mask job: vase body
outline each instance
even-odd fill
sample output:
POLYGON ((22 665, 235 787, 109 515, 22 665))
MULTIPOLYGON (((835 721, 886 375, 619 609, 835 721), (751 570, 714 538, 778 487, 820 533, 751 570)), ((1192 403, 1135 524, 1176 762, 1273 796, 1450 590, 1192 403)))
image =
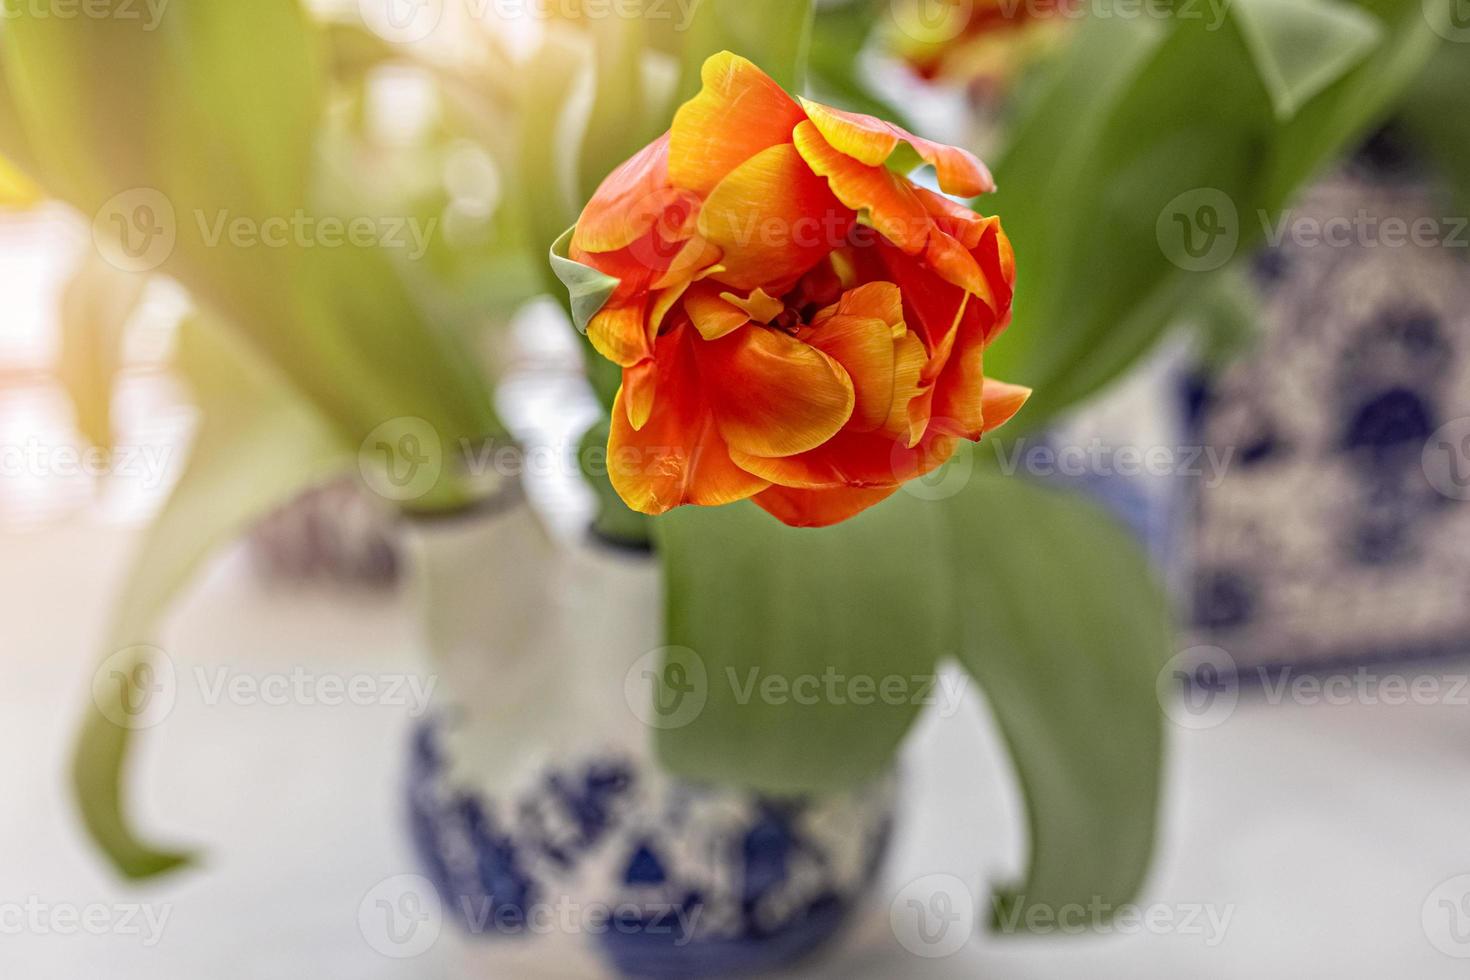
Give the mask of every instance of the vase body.
POLYGON ((662 643, 660 571, 651 556, 587 542, 573 547, 551 545, 519 508, 460 527, 422 529, 415 535, 424 576, 426 620, 439 665, 441 706, 417 731, 410 759, 409 806, 416 849, 442 900, 458 974, 468 977, 714 977, 748 975, 779 969, 814 953, 837 934, 874 878, 889 837, 894 789, 891 777, 838 796, 776 800, 728 787, 692 783, 661 771, 653 756, 643 672, 662 643))
POLYGON ((1281 243, 1261 249, 1253 277, 1263 305, 1258 345, 1203 391, 1197 416, 1202 444, 1232 449, 1236 455, 1224 481, 1201 495, 1193 621, 1200 642, 1228 651, 1244 682, 1256 683, 1295 671, 1342 672, 1378 664, 1463 655, 1470 646, 1470 517, 1470 268, 1458 224, 1438 217, 1453 214, 1442 186, 1414 162, 1412 148, 1387 129, 1347 164, 1302 192, 1288 213, 1273 217, 1282 227, 1281 243), (1390 221, 1429 232, 1427 240, 1392 242, 1390 221), (1303 238, 1303 230, 1335 228, 1353 229, 1338 239, 1303 238))

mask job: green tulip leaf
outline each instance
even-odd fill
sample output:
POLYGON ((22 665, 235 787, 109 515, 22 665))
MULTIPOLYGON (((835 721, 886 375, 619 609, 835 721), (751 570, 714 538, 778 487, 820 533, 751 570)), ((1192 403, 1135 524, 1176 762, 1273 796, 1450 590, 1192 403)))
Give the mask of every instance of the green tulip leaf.
POLYGON ((1163 720, 1156 679, 1171 653, 1173 633, 1167 599, 1137 542, 1101 509, 1075 493, 1040 487, 1024 480, 977 472, 970 488, 946 510, 956 559, 949 566, 959 580, 961 632, 960 659, 985 696, 1010 751, 1026 803, 1031 857, 1025 882, 1002 893, 996 905, 997 920, 1010 932, 1033 906, 1051 909, 1100 900, 1113 908, 1134 898, 1150 865, 1162 771, 1163 720))
MULTIPOLYGON (((342 471, 353 460, 339 437, 321 417, 242 350, 229 346, 218 327, 193 322, 184 328, 189 375, 200 392, 204 417, 186 466, 161 514, 147 531, 117 604, 105 648, 106 664, 124 677, 136 676, 156 648, 160 623, 172 600, 219 547, 306 488, 342 471)), ((126 810, 125 778, 135 726, 124 700, 128 695, 124 684, 94 684, 94 703, 88 706, 73 759, 73 786, 86 830, 121 874, 141 879, 183 867, 191 860, 186 853, 149 846, 134 832, 126 810)))
POLYGON ((575 228, 571 228, 562 234, 552 246, 550 254, 551 266, 558 279, 564 284, 569 295, 572 320, 577 330, 585 335, 591 320, 604 306, 620 283, 620 280, 569 258, 568 253, 575 228))
POLYGON ((1382 40, 1383 28, 1375 18, 1342 0, 1234 0, 1231 9, 1273 101, 1278 120, 1287 121, 1304 105, 1364 59, 1382 40))

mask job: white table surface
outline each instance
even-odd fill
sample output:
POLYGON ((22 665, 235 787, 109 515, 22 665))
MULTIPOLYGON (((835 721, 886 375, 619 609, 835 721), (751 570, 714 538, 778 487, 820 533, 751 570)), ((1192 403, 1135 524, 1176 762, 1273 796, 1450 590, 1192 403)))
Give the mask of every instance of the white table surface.
MULTIPOLYGON (((161 941, 150 947, 137 935, 38 935, 32 930, 0 932, 0 977, 39 980, 90 978, 410 978, 447 976, 447 951, 439 947, 412 961, 385 959, 366 944, 355 922, 359 901, 382 878, 415 870, 400 824, 406 712, 402 708, 207 706, 184 685, 172 716, 143 740, 133 783, 138 813, 160 839, 202 847, 203 866, 158 884, 132 889, 114 880, 88 848, 69 804, 65 769, 78 707, 85 699, 106 609, 134 531, 76 525, 0 536, 0 775, 0 907, 145 903, 170 915, 161 941)), ((1202 732, 1173 729, 1160 858, 1143 903, 1177 907, 1206 902, 1233 915, 1222 943, 1183 934, 1017 940, 978 933, 949 959, 921 959, 904 951, 889 928, 888 903, 907 883, 931 874, 954 874, 976 887, 1017 873, 1023 848, 1019 802, 981 707, 969 702, 955 716, 925 720, 909 746, 909 803, 883 891, 836 958, 807 970, 808 975, 853 978, 936 977, 1299 978, 1464 977, 1470 964, 1435 949, 1420 922, 1426 899, 1439 883, 1470 870, 1470 714, 1463 706, 1241 706, 1227 723, 1202 732)), ((224 557, 186 599, 168 631, 168 648, 181 670, 237 661, 264 671, 301 667, 324 672, 416 670, 419 662, 407 607, 399 598, 261 587, 239 552, 224 557)))

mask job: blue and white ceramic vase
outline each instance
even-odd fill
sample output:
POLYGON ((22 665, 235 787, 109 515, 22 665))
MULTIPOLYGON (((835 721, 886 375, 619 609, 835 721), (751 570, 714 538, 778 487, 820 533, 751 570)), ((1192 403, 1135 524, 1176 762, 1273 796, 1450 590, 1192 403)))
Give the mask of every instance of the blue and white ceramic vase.
POLYGON ((651 556, 589 541, 571 549, 553 544, 522 500, 478 516, 416 526, 414 536, 423 574, 429 642, 438 659, 440 707, 417 731, 410 760, 409 803, 415 845, 441 900, 457 976, 480 978, 598 977, 697 978, 761 974, 813 956, 840 932, 875 877, 889 837, 895 792, 892 777, 844 795, 805 799, 775 799, 671 777, 652 758, 648 683, 642 674, 661 644, 661 573, 651 556))

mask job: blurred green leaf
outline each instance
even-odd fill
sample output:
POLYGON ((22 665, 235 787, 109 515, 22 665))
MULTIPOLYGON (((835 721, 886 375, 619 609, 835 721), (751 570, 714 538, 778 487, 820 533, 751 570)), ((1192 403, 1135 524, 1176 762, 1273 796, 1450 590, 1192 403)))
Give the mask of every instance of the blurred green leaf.
POLYGON ((561 298, 565 295, 544 258, 569 226, 576 221, 582 207, 571 200, 568 183, 571 176, 567 164, 573 157, 563 132, 568 105, 582 57, 575 39, 560 31, 550 29, 543 43, 525 67, 521 172, 525 177, 521 203, 529 231, 529 247, 544 272, 547 291, 561 298))
POLYGON ((1017 768, 1031 826, 1032 868, 1007 908, 1105 899, 1120 904, 1134 895, 1148 866, 1159 794, 1162 725, 1154 683, 1173 642, 1166 601, 1138 544, 1102 510, 1075 495, 996 475, 965 454, 941 481, 903 493, 837 527, 811 531, 788 529, 752 506, 677 510, 654 521, 655 536, 666 565, 667 614, 666 693, 704 691, 703 708, 684 724, 658 731, 659 758, 676 773, 788 794, 845 790, 886 770, 919 709, 908 702, 858 704, 821 693, 810 703, 761 696, 761 683, 773 677, 788 685, 803 677, 838 677, 844 694, 852 678, 899 678, 907 694, 955 653, 986 694, 1017 768), (956 478, 967 481, 959 493, 939 498, 956 478))
POLYGON ((595 20, 589 27, 593 53, 593 101, 579 156, 578 180, 581 201, 589 200, 606 175, 669 127, 669 118, 656 118, 648 109, 649 93, 643 79, 643 60, 648 37, 644 21, 638 18, 613 17, 595 20))
POLYGON ((803 92, 807 71, 806 64, 814 16, 812 0, 701 0, 686 36, 678 98, 681 102, 698 93, 701 84, 700 69, 708 57, 722 50, 729 50, 752 61, 789 92, 803 92))
POLYGON ((817 5, 808 58, 810 84, 817 98, 849 110, 870 114, 906 126, 904 115, 899 109, 877 95, 865 84, 862 57, 872 35, 879 11, 888 8, 870 0, 848 0, 842 2, 817 5))
POLYGON ((1159 228, 1169 211, 1205 193, 1235 209, 1234 253, 1251 249, 1264 233, 1259 214, 1282 207, 1296 189, 1388 113, 1434 45, 1417 0, 1364 0, 1351 15, 1341 0, 1286 6, 1274 0, 1255 0, 1232 8, 1219 30, 1205 17, 1086 19, 1048 86, 1033 102, 996 170, 1001 191, 981 207, 1001 215, 1017 249, 1016 325, 987 354, 987 372, 1037 389, 1024 417, 1026 426, 1040 425, 1105 385, 1151 348, 1190 297, 1209 283, 1210 271, 1193 271, 1172 259, 1159 228), (1301 37, 1314 16, 1324 34, 1352 31, 1360 44, 1367 28, 1342 26, 1370 16, 1378 25, 1379 44, 1356 61, 1310 46, 1288 72, 1283 38, 1301 37), (1278 108, 1315 92, 1286 120, 1278 108), (1261 78, 1262 64, 1274 65, 1275 82, 1261 78))
POLYGON ((1383 29, 1377 20, 1354 7, 1334 0, 1234 0, 1232 8, 1241 33, 1255 60, 1257 71, 1271 96, 1279 120, 1287 121, 1304 105, 1369 53, 1382 40, 1383 29))
POLYGON ((1465 112, 1465 93, 1470 91, 1470 53, 1462 44, 1446 43, 1439 47, 1433 59, 1416 81, 1404 104, 1403 121, 1406 130, 1438 169, 1439 176, 1450 184, 1457 196, 1459 207, 1470 208, 1470 113, 1465 112))
MULTIPOLYGON (((98 704, 88 704, 73 757, 72 781, 83 823, 94 842, 122 876, 134 880, 147 879, 189 866, 195 859, 189 852, 161 848, 138 838, 127 819, 124 780, 133 731, 111 719, 129 717, 122 702, 124 687, 120 684, 115 687, 118 700, 107 707, 106 714, 98 704)), ((146 648, 139 648, 112 663, 123 677, 137 676, 137 672, 153 667, 146 648)), ((104 685, 101 690, 114 691, 113 685, 104 685)))
POLYGON ((1173 638, 1168 604, 1137 542, 1101 509, 1075 494, 979 471, 955 506, 946 507, 961 621, 960 659, 983 691, 1011 753, 1027 805, 1031 859, 1027 879, 997 906, 998 916, 1024 916, 1026 908, 1103 901, 1113 908, 1135 897, 1151 861, 1162 766, 1162 712, 1156 691, 1157 675, 1169 657, 1173 638))
POLYGON ((939 659, 955 649, 952 615, 954 601, 944 553, 942 509, 904 494, 833 529, 789 529, 750 503, 715 509, 685 507, 654 520, 655 539, 665 562, 667 641, 675 649, 666 669, 706 677, 707 703, 691 724, 659 732, 659 758, 676 773, 786 794, 842 790, 887 772, 902 739, 930 689, 917 687, 914 678, 933 678, 939 659), (871 704, 819 695, 812 703, 762 698, 760 685, 769 678, 792 685, 802 677, 826 678, 833 674, 847 687, 855 678, 875 686, 871 704), (877 684, 896 675, 906 695, 889 704, 876 697, 877 684))
POLYGON ((140 303, 146 287, 146 277, 114 268, 95 252, 86 252, 76 271, 63 288, 60 309, 61 354, 58 374, 73 404, 77 430, 94 446, 110 451, 113 445, 111 406, 116 376, 121 369, 125 327, 140 303))
POLYGON ((1195 327, 1199 338, 1196 356, 1202 367, 1209 371, 1221 370, 1251 347, 1262 332, 1261 318, 1263 314, 1258 288, 1250 279, 1247 261, 1238 261, 1210 281, 1209 285, 1193 296, 1180 312, 1181 320, 1195 327))
MULTIPOLYGON (((320 219, 356 217, 318 214, 312 206, 315 150, 323 86, 320 36, 295 0, 172 0, 154 31, 126 18, 54 18, 12 0, 4 66, 26 131, 41 162, 41 179, 89 216, 100 215, 102 226, 155 241, 153 227, 169 227, 178 234, 160 269, 182 282, 199 302, 235 327, 353 441, 393 418, 424 417, 447 442, 488 437, 500 431, 482 378, 474 370, 458 336, 418 310, 381 247, 313 240, 320 219), (256 237, 273 227, 283 237, 268 243, 256 237), (251 237, 240 241, 231 233, 242 221, 251 237)), ((424 507, 457 506, 465 491, 448 478, 424 507)))
MULTIPOLYGON (((161 514, 145 533, 117 605, 105 648, 107 655, 130 650, 139 658, 157 643, 160 623, 171 601, 216 549, 234 539, 243 529, 314 484, 342 471, 353 460, 339 436, 312 408, 242 350, 227 343, 218 327, 195 321, 183 327, 181 360, 200 397, 203 418, 185 469, 161 514)), ((87 831, 120 872, 129 877, 147 877, 186 865, 190 857, 146 844, 133 832, 126 811, 125 780, 132 730, 110 719, 126 717, 127 712, 89 703, 73 759, 73 785, 87 831)), ((123 687, 106 685, 101 689, 123 698, 123 687)))

